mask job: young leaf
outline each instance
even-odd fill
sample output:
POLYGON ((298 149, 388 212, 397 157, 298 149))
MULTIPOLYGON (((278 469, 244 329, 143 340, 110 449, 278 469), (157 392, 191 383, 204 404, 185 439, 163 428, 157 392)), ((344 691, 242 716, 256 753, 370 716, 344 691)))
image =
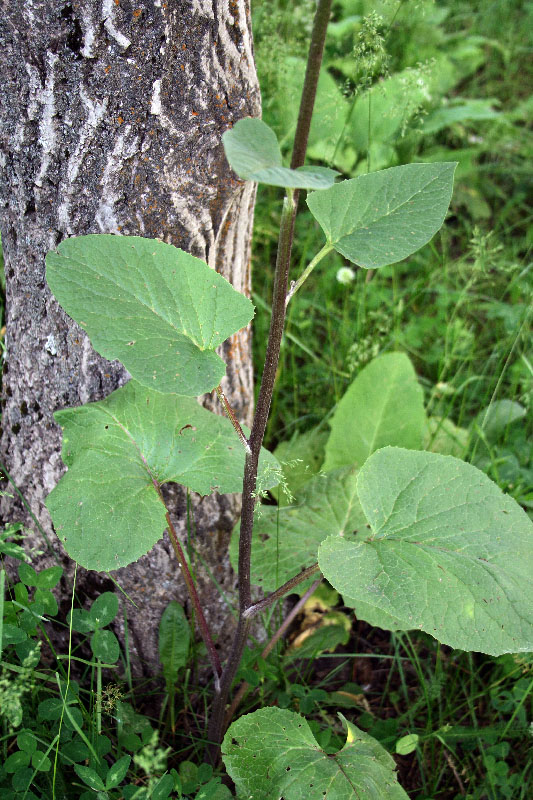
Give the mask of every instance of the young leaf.
POLYGON ((174 778, 166 772, 157 782, 153 788, 150 796, 150 800, 166 800, 170 795, 174 787, 174 778))
POLYGON ((234 127, 223 134, 223 143, 227 160, 232 168, 241 179, 255 181, 275 186, 297 189, 324 189, 332 186, 339 173, 326 167, 303 166, 294 170, 282 166, 282 157, 278 142, 274 131, 260 119, 247 117, 239 120, 234 127))
POLYGON ((320 748, 306 720, 300 714, 270 706, 240 718, 230 726, 222 744, 222 757, 228 773, 236 784, 238 795, 256 800, 302 800, 324 796, 329 800, 346 800, 353 797, 363 797, 367 800, 407 800, 407 796, 396 780, 394 760, 375 739, 357 728, 339 714, 347 730, 347 740, 343 748, 334 755, 329 755, 320 748))
POLYGON ((92 604, 88 614, 95 628, 102 628, 111 623, 115 618, 118 612, 118 596, 113 592, 104 592, 98 596, 92 604))
POLYGON ((105 785, 107 790, 117 787, 125 777, 129 768, 131 761, 131 756, 125 755, 112 765, 107 773, 105 785))
MULTIPOLYGON (((281 508, 263 505, 255 521, 253 533, 251 579, 253 584, 260 586, 266 591, 272 591, 304 568, 316 561, 319 544, 331 533, 341 537, 366 523, 356 492, 356 471, 352 466, 312 478, 296 495, 293 505, 281 508)), ((238 559, 238 525, 232 537, 230 548, 230 559, 236 569, 238 559)), ((297 586, 299 591, 305 591, 314 578, 297 586)))
POLYGON ((78 764, 74 764, 74 770, 84 783, 96 791, 105 791, 105 786, 102 780, 96 771, 89 767, 78 764))
POLYGON ((409 358, 404 353, 388 353, 374 359, 360 372, 342 397, 330 422, 331 433, 326 445, 326 455, 324 465, 325 471, 349 464, 361 467, 375 450, 388 445, 401 446, 412 449, 420 449, 422 445, 425 420, 423 393, 409 358))
POLYGON ((162 615, 159 627, 159 658, 163 668, 163 674, 167 684, 174 684, 180 668, 187 663, 190 639, 190 628, 182 606, 175 601, 170 601, 162 615))
POLYGON ((367 269, 377 268, 400 261, 415 252, 430 240, 442 225, 451 199, 456 163, 429 163, 395 167, 341 182, 321 192, 313 192, 307 198, 307 204, 322 228, 330 244, 349 260, 367 269))
MULTIPOLYGON (((153 484, 172 481, 182 484, 201 494, 242 491, 244 451, 229 420, 205 410, 193 398, 160 394, 131 381, 100 402, 58 412, 54 416, 63 429, 62 458, 68 469, 46 501, 58 535, 70 556, 84 567, 101 571, 113 570, 127 565, 149 551, 162 535, 166 527, 165 509, 153 484)), ((267 452, 263 451, 260 471, 268 488, 277 482, 275 471, 278 462, 267 452)))
POLYGON ((214 390, 225 373, 225 364, 214 351, 227 338, 248 324, 254 314, 252 303, 234 289, 228 281, 202 261, 169 244, 139 237, 99 234, 69 238, 46 256, 48 284, 61 306, 87 333, 94 348, 104 357, 121 361, 133 377, 143 385, 161 392, 195 396, 214 390))
POLYGON ((58 566, 54 566, 42 570, 37 574, 36 579, 35 586, 41 589, 50 589, 56 586, 60 579, 63 573, 62 567, 58 566))
POLYGON ((118 661, 120 654, 120 649, 118 641, 114 633, 108 630, 97 629, 91 637, 91 649, 94 657, 107 664, 114 664, 118 661))
POLYGON ((404 629, 422 629, 443 643, 455 648, 480 651, 493 655, 533 650, 533 579, 530 566, 533 560, 533 523, 515 501, 475 467, 452 457, 388 447, 373 454, 359 473, 357 488, 360 501, 371 528, 370 535, 364 527, 350 542, 338 536, 329 537, 319 548, 319 564, 324 575, 345 597, 368 604, 398 620, 404 629))

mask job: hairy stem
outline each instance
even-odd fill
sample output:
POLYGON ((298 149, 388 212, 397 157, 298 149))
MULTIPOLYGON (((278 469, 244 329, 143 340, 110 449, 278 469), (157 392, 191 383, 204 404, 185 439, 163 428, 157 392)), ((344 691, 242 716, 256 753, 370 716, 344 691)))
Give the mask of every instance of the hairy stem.
MULTIPOLYGON (((213 762, 217 759, 225 724, 225 708, 233 680, 237 671, 247 639, 250 620, 243 617, 251 602, 250 563, 257 474, 259 455, 265 432, 274 388, 285 318, 287 289, 295 219, 298 202, 298 194, 288 190, 283 205, 275 270, 271 319, 264 368, 249 443, 252 452, 246 455, 244 474, 239 547, 239 620, 230 655, 222 675, 220 689, 216 694, 212 709, 208 733, 208 738, 212 744, 208 755, 213 762)), ((332 0, 318 0, 314 21, 291 163, 293 169, 304 164, 310 126, 332 0)))
POLYGON ((256 603, 248 607, 243 613, 244 618, 252 618, 258 613, 264 610, 293 589, 302 582, 319 570, 319 565, 316 563, 305 569, 297 575, 290 579, 278 589, 256 603))
POLYGON ((215 390, 220 401, 237 434, 247 453, 251 455, 251 449, 247 439, 237 418, 222 390, 220 385, 218 385, 215 390))
POLYGON ((286 299, 286 307, 290 300, 303 284, 305 282, 316 266, 327 254, 333 250, 333 246, 331 244, 327 243, 311 261, 299 278, 295 281, 291 282, 290 290, 288 291, 286 299))

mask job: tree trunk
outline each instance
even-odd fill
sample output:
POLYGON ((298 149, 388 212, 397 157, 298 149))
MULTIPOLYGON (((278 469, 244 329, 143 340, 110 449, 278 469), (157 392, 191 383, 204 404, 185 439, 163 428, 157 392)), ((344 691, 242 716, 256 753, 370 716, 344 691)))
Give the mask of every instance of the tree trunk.
MULTIPOLYGON (((0 34, 4 81, 0 97, 0 222, 5 256, 7 347, 3 379, 1 458, 65 567, 69 564, 54 533, 43 502, 64 471, 60 456, 60 431, 51 414, 58 409, 101 399, 128 379, 119 362, 109 363, 94 352, 83 332, 57 305, 44 280, 44 254, 67 236, 98 232, 158 237, 206 260, 244 294, 250 291, 249 254, 254 198, 254 186, 237 181, 225 161, 220 135, 240 117, 259 114, 260 100, 253 60, 248 1, 244 0, 14 0, 3 4, 0 34)), ((176 527, 186 536, 187 524, 197 552, 199 589, 216 636, 227 620, 227 608, 208 575, 209 570, 224 588, 231 590, 232 579, 227 556, 229 531, 238 511, 238 496, 191 498, 189 515, 184 491, 173 486, 168 495, 176 527)), ((187 604, 184 587, 166 535, 146 558, 112 575, 136 605, 127 603, 129 641, 137 672, 154 670, 157 660, 157 627, 163 609, 172 598, 187 604)), ((252 400, 250 331, 240 332, 224 345, 222 354, 228 365, 224 388, 241 421, 249 422, 252 400)), ((2 518, 8 522, 24 520, 33 531, 29 542, 43 550, 43 539, 21 505, 4 496, 2 518)), ((81 597, 93 597, 113 585, 107 576, 78 572, 77 590, 81 597)), ((38 565, 54 563, 49 551, 38 565)), ((69 581, 63 587, 67 600, 73 584, 69 581)))

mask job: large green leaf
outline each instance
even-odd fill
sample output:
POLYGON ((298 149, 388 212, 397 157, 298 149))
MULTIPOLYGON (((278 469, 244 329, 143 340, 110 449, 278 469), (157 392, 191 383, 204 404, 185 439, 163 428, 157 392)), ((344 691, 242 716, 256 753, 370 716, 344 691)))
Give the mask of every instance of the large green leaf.
POLYGON ((324 189, 332 186, 339 173, 326 167, 304 166, 294 169, 290 169, 282 166, 282 157, 277 138, 273 130, 260 119, 248 117, 239 120, 234 127, 223 134, 223 141, 226 157, 231 167, 241 179, 255 181, 275 186, 299 189, 324 189))
MULTIPOLYGON (((251 578, 253 584, 260 586, 266 591, 272 591, 303 569, 316 561, 319 544, 332 533, 341 537, 364 525, 365 521, 356 493, 356 472, 353 466, 313 477, 296 495, 293 505, 281 508, 273 506, 261 506, 256 517, 253 534, 251 578)), ((234 531, 230 547, 230 559, 236 569, 238 561, 238 525, 234 531)), ((298 591, 304 590, 313 579, 298 586, 298 591)))
POLYGON ((425 413, 423 403, 423 393, 409 358, 404 353, 388 353, 374 359, 360 372, 342 397, 330 422, 331 433, 326 445, 325 471, 349 464, 361 467, 373 451, 388 445, 401 446, 412 449, 422 449, 425 421, 425 413))
POLYGON ((345 597, 374 607, 394 619, 398 627, 423 630, 452 647, 492 654, 533 650, 533 523, 513 499, 504 493, 483 473, 472 466, 452 457, 395 448, 386 448, 373 454, 359 473, 357 491, 372 532, 362 527, 355 537, 347 541, 338 536, 329 537, 320 547, 319 564, 324 575, 345 597))
POLYGON ((213 351, 227 338, 249 323, 254 314, 252 303, 204 262, 167 243, 134 236, 101 235, 77 236, 66 240, 46 256, 47 280, 54 295, 64 309, 87 333, 95 349, 107 359, 119 359, 137 381, 160 392, 196 396, 214 389, 225 373, 224 361, 213 351))
POLYGON ((317 743, 306 720, 297 713, 269 706, 242 717, 230 726, 222 744, 222 757, 227 770, 236 785, 239 798, 258 800, 310 800, 318 797, 330 800, 348 800, 352 798, 364 798, 368 800, 407 800, 407 796, 396 780, 394 760, 376 740, 356 727, 339 714, 347 730, 347 740, 343 748, 335 754, 327 754, 317 743))
POLYGON ((429 241, 442 225, 451 199, 456 163, 432 163, 400 166, 364 175, 339 183, 324 191, 311 193, 307 198, 307 204, 334 248, 351 261, 367 269, 380 267, 400 261, 413 253, 429 241))
MULTIPOLYGON (((157 393, 131 381, 102 401, 57 412, 54 416, 63 429, 62 459, 69 469, 46 500, 58 535, 70 556, 86 568, 102 571, 123 567, 147 553, 163 534, 166 524, 164 507, 153 483, 177 482, 203 495, 213 492, 241 492, 245 452, 229 420, 206 411, 193 398, 157 393)), ((274 472, 278 462, 264 450, 261 460, 261 474, 268 487, 279 482, 274 472)))

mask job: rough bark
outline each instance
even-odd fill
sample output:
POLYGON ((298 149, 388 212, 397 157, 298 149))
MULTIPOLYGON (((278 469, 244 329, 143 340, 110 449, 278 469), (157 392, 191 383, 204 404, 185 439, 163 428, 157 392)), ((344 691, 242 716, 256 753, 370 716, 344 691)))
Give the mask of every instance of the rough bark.
MULTIPOLYGON (((254 191, 234 178, 225 161, 220 135, 239 118, 259 113, 259 95, 253 60, 248 2, 244 0, 7 0, 3 3, 0 36, 4 82, 0 98, 0 221, 6 268, 7 357, 4 364, 1 457, 66 566, 43 502, 64 470, 60 457, 60 432, 51 415, 58 409, 101 399, 128 379, 122 366, 99 358, 78 326, 65 315, 52 297, 44 279, 44 254, 69 235, 99 232, 158 237, 203 258, 246 294, 250 291, 249 253, 254 191)), ((139 671, 145 662, 151 671, 156 663, 156 629, 164 606, 173 598, 185 602, 185 591, 166 537, 148 556, 113 575, 137 606, 127 604, 130 644, 139 671)), ((238 508, 237 496, 191 499, 195 546, 222 587, 231 587, 232 580, 227 558, 228 533, 238 508)), ((229 369, 223 388, 241 420, 250 422, 252 392, 249 330, 229 340, 222 349, 229 369)), ((199 584, 208 619, 217 631, 225 621, 227 612, 204 567, 199 566, 199 584)), ((169 494, 173 519, 183 535, 187 525, 187 503, 183 491, 174 486, 169 494)), ((44 545, 21 506, 3 498, 3 520, 25 520, 34 531, 31 544, 44 545)), ((78 575, 80 593, 93 597, 111 582, 93 573, 78 575)))

